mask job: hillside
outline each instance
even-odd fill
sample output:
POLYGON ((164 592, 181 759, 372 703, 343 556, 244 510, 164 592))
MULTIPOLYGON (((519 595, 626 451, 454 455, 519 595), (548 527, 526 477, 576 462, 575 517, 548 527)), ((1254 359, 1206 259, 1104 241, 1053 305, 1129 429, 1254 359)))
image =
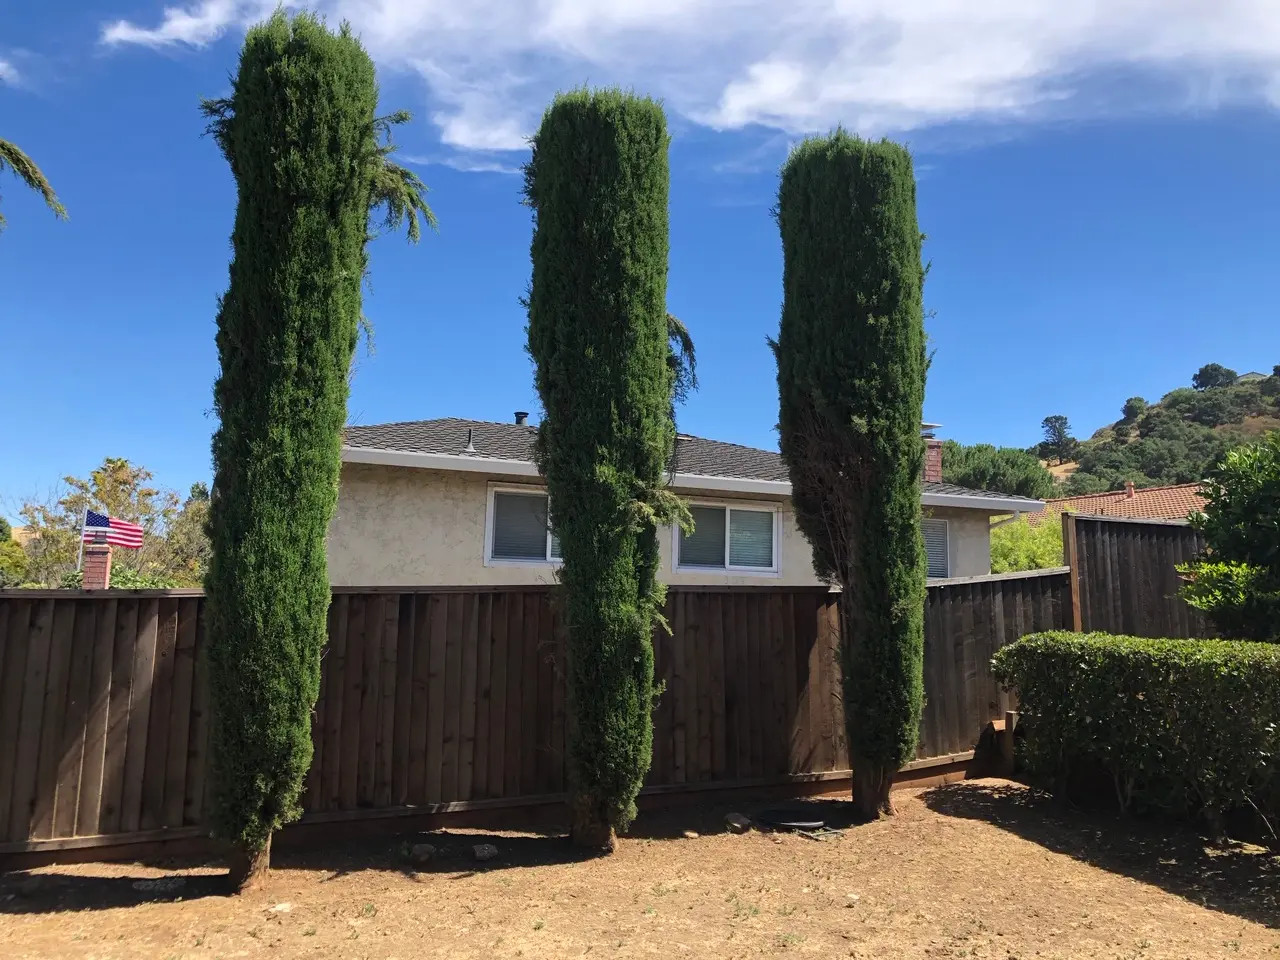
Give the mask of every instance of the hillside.
MULTIPOLYGON (((1195 379, 1198 386, 1176 388, 1151 405, 1138 396, 1124 402, 1120 420, 1096 430, 1090 438, 1075 445, 1075 457, 1060 466, 1056 459, 1049 459, 1050 469, 1061 481, 1061 496, 1121 489, 1129 479, 1139 486, 1185 483, 1202 479, 1213 462, 1230 449, 1280 427, 1280 365, 1269 376, 1249 375, 1238 377, 1232 372, 1213 365, 1202 369, 1195 379)), ((1043 443, 1039 449, 1041 456, 1053 452, 1043 443)))

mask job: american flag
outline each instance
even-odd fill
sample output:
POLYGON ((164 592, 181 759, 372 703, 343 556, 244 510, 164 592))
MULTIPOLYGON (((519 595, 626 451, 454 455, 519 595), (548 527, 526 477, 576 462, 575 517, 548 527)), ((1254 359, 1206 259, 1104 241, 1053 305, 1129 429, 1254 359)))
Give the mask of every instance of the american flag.
POLYGON ((82 541, 86 543, 103 543, 132 549, 141 548, 143 541, 143 529, 139 525, 91 511, 86 511, 84 527, 82 533, 82 541))

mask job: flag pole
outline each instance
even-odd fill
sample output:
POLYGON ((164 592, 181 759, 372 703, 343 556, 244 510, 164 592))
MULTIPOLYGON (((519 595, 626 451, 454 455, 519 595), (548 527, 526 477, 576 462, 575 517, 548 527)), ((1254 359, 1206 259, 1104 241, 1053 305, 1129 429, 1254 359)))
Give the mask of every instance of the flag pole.
POLYGON ((82 565, 85 526, 87 526, 87 515, 88 509, 86 506, 82 519, 82 523, 79 529, 79 548, 76 571, 80 573, 82 565))

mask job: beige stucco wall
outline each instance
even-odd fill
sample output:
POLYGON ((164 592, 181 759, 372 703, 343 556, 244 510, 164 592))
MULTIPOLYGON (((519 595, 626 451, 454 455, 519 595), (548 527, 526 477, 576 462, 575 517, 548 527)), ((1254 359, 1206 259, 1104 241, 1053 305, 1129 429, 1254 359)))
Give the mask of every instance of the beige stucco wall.
MULTIPOLYGON (((517 486, 518 478, 408 468, 343 463, 337 509, 329 533, 329 570, 332 584, 345 586, 460 585, 552 583, 555 568, 542 564, 485 566, 484 557, 489 486, 517 486)), ((779 509, 780 572, 775 575, 719 574, 710 571, 684 572, 671 570, 674 536, 669 528, 658 533, 662 559, 661 580, 671 584, 789 585, 816 584, 809 545, 800 532, 786 500, 774 500, 779 509)), ((935 510, 930 515, 949 520, 952 577, 989 573, 988 516, 971 510, 935 510)), ((771 502, 758 497, 733 498, 720 493, 680 490, 693 502, 771 502)))

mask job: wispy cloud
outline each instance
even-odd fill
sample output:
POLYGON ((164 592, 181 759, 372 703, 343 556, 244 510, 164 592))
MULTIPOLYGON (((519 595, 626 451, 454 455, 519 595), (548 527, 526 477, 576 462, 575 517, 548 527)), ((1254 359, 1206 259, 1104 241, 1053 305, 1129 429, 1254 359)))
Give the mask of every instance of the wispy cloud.
MULTIPOLYGON (((792 137, 840 124, 868 135, 896 134, 960 123, 994 126, 1152 111, 1206 110, 1228 103, 1260 103, 1280 107, 1280 23, 1274 0, 1109 0, 1100 4, 1051 0, 590 0, 319 0, 319 9, 333 20, 349 19, 380 64, 418 74, 427 89, 431 116, 443 145, 458 152, 520 150, 553 92, 582 83, 617 84, 652 93, 689 121, 720 130, 762 126, 792 137), (1098 82, 1123 75, 1135 82, 1098 82)), ((270 8, 257 0, 202 0, 190 6, 164 8, 153 27, 118 20, 103 29, 104 43, 199 47, 264 15, 270 8)))
POLYGON ((494 173, 508 175, 520 174, 522 170, 520 165, 478 155, 467 154, 454 156, 450 155, 433 156, 411 155, 397 153, 396 156, 401 162, 416 166, 443 166, 463 172, 474 173, 494 173))
POLYGON ((6 59, 0 58, 0 82, 10 85, 16 85, 20 82, 21 76, 16 66, 6 59))

